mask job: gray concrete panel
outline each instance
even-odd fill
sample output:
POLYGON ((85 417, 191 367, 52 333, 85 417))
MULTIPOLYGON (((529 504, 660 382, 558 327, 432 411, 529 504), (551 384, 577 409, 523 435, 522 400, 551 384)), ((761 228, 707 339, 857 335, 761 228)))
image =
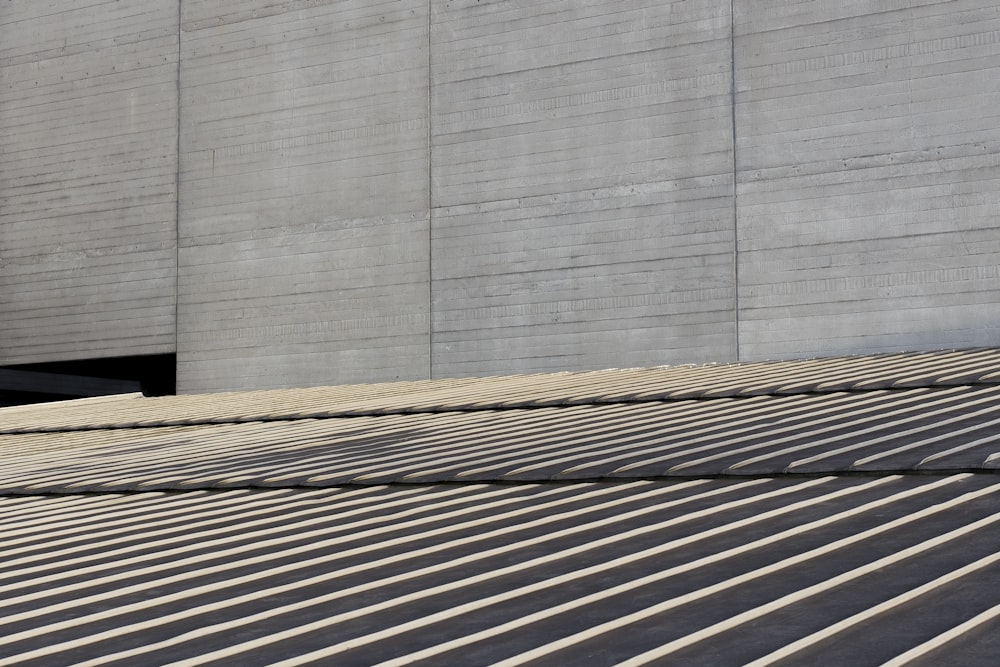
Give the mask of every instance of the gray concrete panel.
POLYGON ((1000 345, 1000 123, 1000 9, 985 0, 853 0, 846 2, 762 0, 730 0, 582 0, 479 2, 471 0, 184 0, 123 0, 113 3, 10 0, 0 6, 0 365, 177 351, 182 392, 884 351, 1000 345))
POLYGON ((1000 209, 1000 85, 1000 8, 983 0, 931 1, 885 0, 844 3, 738 0, 736 18, 736 88, 741 352, 746 359, 1000 344, 1000 245, 996 212, 1000 209))
POLYGON ((185 1, 182 14, 180 262, 178 340, 178 387, 183 391, 299 386, 427 377, 428 373, 428 63, 427 1, 385 2, 223 2, 185 1))
POLYGON ((654 0, 482 3, 469 1, 432 3, 432 230, 433 366, 435 376, 466 375, 641 365, 734 358, 734 320, 730 9, 729 1, 665 2, 654 0))
POLYGON ((121 0, 117 2, 11 0, 0 5, 0 365, 97 357, 165 353, 174 351, 177 100, 177 0, 121 0))

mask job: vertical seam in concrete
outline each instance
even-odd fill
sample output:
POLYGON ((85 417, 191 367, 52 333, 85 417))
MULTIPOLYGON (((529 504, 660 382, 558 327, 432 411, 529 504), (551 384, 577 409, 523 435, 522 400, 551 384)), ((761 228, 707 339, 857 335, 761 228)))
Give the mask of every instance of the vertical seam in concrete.
POLYGON ((739 265, 738 209, 737 194, 737 144, 736 81, 735 38, 735 14, 736 0, 730 0, 730 17, 731 21, 730 30, 731 82, 730 97, 732 140, 732 192, 733 240, 733 280, 735 355, 737 361, 741 361, 740 328, 740 314, 739 291, 740 282, 739 265))
POLYGON ((180 215, 181 211, 180 196, 181 140, 181 57, 182 53, 181 42, 182 0, 177 0, 177 55, 176 78, 176 110, 177 122, 176 126, 175 167, 175 277, 174 296, 175 302, 174 325, 174 333, 175 371, 176 373, 179 348, 179 290, 180 266, 179 262, 180 234, 180 215))
POLYGON ((433 221, 432 151, 432 74, 431 70, 432 60, 431 56, 432 36, 432 0, 428 0, 427 6, 427 102, 427 183, 428 221, 427 241, 428 263, 428 301, 427 305, 428 349, 428 370, 427 375, 429 379, 434 379, 433 340, 433 221))

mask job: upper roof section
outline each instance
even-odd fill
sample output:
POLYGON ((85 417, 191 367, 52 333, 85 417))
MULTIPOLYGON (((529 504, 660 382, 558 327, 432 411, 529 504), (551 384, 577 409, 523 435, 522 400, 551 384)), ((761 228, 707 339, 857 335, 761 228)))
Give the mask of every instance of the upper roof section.
POLYGON ((602 404, 657 402, 701 399, 789 395, 1000 384, 1000 348, 838 357, 751 363, 669 366, 652 368, 433 380, 374 384, 144 398, 135 394, 0 409, 0 433, 42 432, 305 419, 350 416, 453 412, 602 404))
POLYGON ((129 395, 0 410, 0 491, 16 493, 267 487, 330 487, 348 484, 577 481, 746 476, 990 472, 1000 469, 1000 350, 977 350, 719 366, 658 368, 157 398, 129 395))

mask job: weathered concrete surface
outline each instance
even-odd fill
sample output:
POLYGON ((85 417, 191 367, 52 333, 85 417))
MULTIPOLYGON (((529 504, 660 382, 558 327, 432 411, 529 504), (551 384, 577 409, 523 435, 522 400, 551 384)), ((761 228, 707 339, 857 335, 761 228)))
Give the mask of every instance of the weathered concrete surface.
POLYGON ((0 364, 172 352, 174 347, 175 276, 177 0, 121 0, 117 2, 8 0, 0 4, 0 364))
POLYGON ((178 386, 185 392, 418 378, 429 376, 428 261, 428 21, 426 0, 275 3, 265 0, 223 4, 214 0, 191 0, 183 3, 182 28, 178 386))
POLYGON ((433 366, 435 376, 541 371, 728 359, 735 354, 733 252, 730 8, 729 0, 665 3, 659 0, 536 3, 528 0, 488 3, 432 2, 432 158, 433 366))
POLYGON ((846 3, 738 0, 736 4, 736 89, 741 353, 745 359, 1000 344, 1000 237, 997 213, 1000 209, 1000 6, 983 0, 875 0, 846 3))
POLYGON ((0 9, 0 364, 175 351, 181 392, 452 376, 1000 344, 1000 122, 1000 8, 985 0, 734 1, 726 0, 582 0, 478 2, 471 0, 184 0, 123 0, 115 3, 8 0, 0 9))

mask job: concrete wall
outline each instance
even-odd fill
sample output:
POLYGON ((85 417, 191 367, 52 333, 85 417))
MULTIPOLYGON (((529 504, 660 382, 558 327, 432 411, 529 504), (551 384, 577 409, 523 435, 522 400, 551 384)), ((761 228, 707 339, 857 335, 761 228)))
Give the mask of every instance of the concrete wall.
POLYGON ((842 3, 820 1, 740 0, 736 17, 736 102, 741 354, 746 359, 1000 344, 1000 75, 1000 6, 983 0, 858 0, 842 3))
POLYGON ((112 3, 89 0, 7 0, 0 5, 0 364, 172 352, 174 347, 177 100, 177 0, 121 0, 112 3))
POLYGON ((655 0, 539 4, 532 2, 315 2, 278 5, 260 0, 229 12, 217 2, 185 1, 182 14, 180 263, 178 341, 179 381, 185 391, 251 387, 613 366, 727 359, 735 355, 734 307, 730 16, 728 1, 668 4, 655 0))
POLYGON ((185 0, 182 12, 180 250, 179 254, 178 381, 183 390, 191 391, 423 378, 429 375, 428 29, 427 0, 311 2, 185 0))
POLYGON ((484 3, 469 0, 432 3, 432 152, 433 362, 436 376, 659 364, 732 358, 735 353, 734 322, 730 0, 670 3, 659 0, 536 3, 530 0, 484 3))
POLYGON ((124 345, 173 350, 173 224, 179 227, 176 338, 182 392, 499 373, 1000 344, 999 320, 1000 92, 1000 9, 985 0, 854 0, 840 3, 778 0, 558 0, 554 2, 449 0, 165 0, 86 6, 18 1, 0 5, 2 72, 0 209, 0 362, 62 353, 95 356, 124 345), (123 52, 156 53, 163 63, 133 82, 145 95, 105 98, 104 85, 126 76, 123 52), (54 57, 62 41, 87 45, 109 72, 54 57), (63 260, 67 240, 37 230, 89 230, 74 239, 77 266, 63 260), (57 76, 77 76, 73 86, 31 89, 57 76), (60 188, 45 187, 38 174, 59 174, 60 188), (133 35, 103 43, 89 32, 133 35), (122 116, 127 98, 140 110, 122 116), (134 187, 148 174, 149 190, 134 187))

